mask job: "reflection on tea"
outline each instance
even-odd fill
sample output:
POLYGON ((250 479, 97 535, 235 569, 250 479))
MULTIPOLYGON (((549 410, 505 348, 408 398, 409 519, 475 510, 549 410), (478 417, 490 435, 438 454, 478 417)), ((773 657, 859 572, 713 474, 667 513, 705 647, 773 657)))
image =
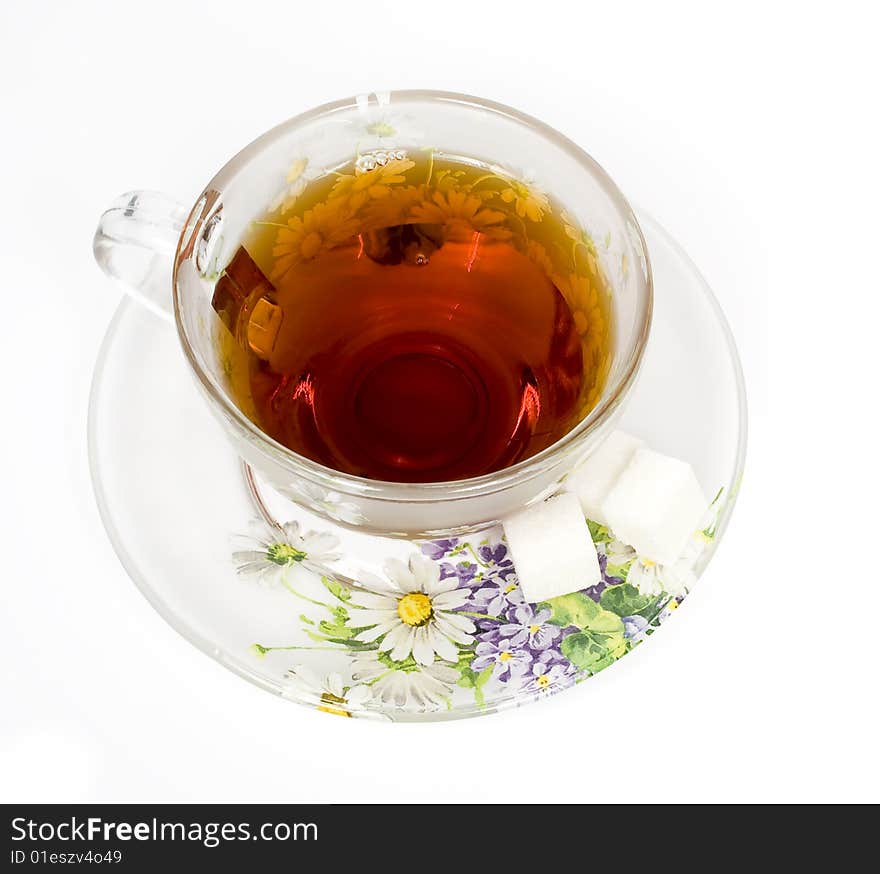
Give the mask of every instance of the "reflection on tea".
POLYGON ((255 222, 217 284, 212 304, 227 327, 222 348, 233 398, 261 429, 291 450, 337 470, 372 479, 408 482, 459 480, 499 470, 533 455, 557 441, 584 417, 600 395, 610 358, 610 298, 593 243, 546 195, 484 165, 425 154, 417 160, 392 152, 362 156, 356 164, 319 178, 255 222))

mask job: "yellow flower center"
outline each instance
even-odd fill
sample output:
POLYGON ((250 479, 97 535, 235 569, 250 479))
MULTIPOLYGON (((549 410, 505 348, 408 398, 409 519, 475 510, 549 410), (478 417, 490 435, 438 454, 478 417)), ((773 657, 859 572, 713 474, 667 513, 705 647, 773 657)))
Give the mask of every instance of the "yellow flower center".
POLYGON ((540 626, 538 625, 534 625, 534 624, 529 626, 529 630, 531 634, 535 634, 540 630, 540 626))
POLYGON ((399 600, 397 607, 397 611, 400 618, 407 625, 416 627, 425 625, 433 616, 433 606, 430 598, 422 593, 409 593, 399 600))
POLYGON ((352 718, 352 714, 347 710, 343 708, 346 703, 345 699, 334 695, 328 692, 324 692, 321 696, 321 704, 316 708, 320 711, 348 718, 352 718))
POLYGON ((503 663, 508 661, 513 658, 513 654, 507 651, 505 651, 500 653, 498 660, 503 663))
POLYGON ((276 542, 269 545, 266 552, 266 558, 273 563, 283 566, 302 561, 308 556, 305 552, 297 549, 288 543, 280 543, 276 542))
POLYGON ((509 584, 504 590, 504 594, 508 594, 515 590, 516 586, 515 584, 509 584))
POLYGON ((550 685, 550 681, 546 675, 542 675, 537 678, 537 683, 538 687, 543 689, 548 687, 550 685))
POLYGON ((314 257, 321 249, 323 241, 321 235, 314 231, 306 236, 302 241, 300 248, 301 254, 303 258, 308 259, 314 257))
POLYGON ((648 559, 643 558, 641 561, 645 569, 650 569, 656 567, 656 562, 648 559))

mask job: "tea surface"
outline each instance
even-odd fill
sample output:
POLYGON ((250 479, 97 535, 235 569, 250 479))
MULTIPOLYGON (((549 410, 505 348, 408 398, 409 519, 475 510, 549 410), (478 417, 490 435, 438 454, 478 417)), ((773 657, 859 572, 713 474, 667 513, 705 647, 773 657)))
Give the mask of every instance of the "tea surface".
POLYGON ((367 478, 405 482, 458 480, 502 469, 553 444, 584 417, 600 394, 609 367, 610 299, 592 241, 541 193, 493 168, 424 154, 414 160, 394 152, 360 157, 359 162, 306 184, 295 177, 278 205, 256 221, 216 285, 213 304, 227 328, 222 347, 234 399, 262 430, 295 452, 335 469, 367 478))

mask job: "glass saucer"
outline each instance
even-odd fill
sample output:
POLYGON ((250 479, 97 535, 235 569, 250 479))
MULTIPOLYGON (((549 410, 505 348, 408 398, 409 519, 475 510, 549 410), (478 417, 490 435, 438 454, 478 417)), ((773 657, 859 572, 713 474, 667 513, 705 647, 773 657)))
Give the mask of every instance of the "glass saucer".
MULTIPOLYGON (((597 587, 542 605, 524 604, 500 529, 487 529, 469 538, 413 542, 377 537, 333 525, 267 489, 235 456, 188 375, 174 330, 143 308, 124 300, 110 324, 95 370, 89 413, 90 464, 97 501, 105 527, 126 571, 156 610, 189 641, 239 675, 276 694, 335 715, 413 721, 474 716, 526 703, 578 684, 644 643, 681 603, 710 560, 730 518, 743 466, 746 437, 746 408, 742 375, 733 339, 717 301, 690 259, 654 220, 640 214, 655 277, 655 319, 642 373, 619 425, 656 450, 689 461, 713 504, 688 551, 687 569, 663 568, 644 562, 602 526, 591 525, 606 576, 597 587), (421 589, 429 595, 401 600, 401 593, 421 589), (389 573, 401 591, 387 595, 389 573), (418 629, 420 642, 414 651, 412 629, 418 629)), ((345 506, 333 505, 344 520, 345 506)))

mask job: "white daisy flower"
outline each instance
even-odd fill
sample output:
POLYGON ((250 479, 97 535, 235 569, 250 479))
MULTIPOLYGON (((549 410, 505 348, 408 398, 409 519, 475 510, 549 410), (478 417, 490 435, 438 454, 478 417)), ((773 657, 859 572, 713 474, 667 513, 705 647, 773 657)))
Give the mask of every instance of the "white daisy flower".
POLYGON ((673 596, 684 596, 692 586, 696 578, 691 568, 692 564, 689 560, 682 560, 673 565, 662 565, 640 556, 630 566, 627 577, 627 583, 636 587, 643 596, 657 596, 664 592, 673 596))
POLYGON ((408 668, 389 667, 387 660, 374 651, 357 653, 352 662, 353 679, 368 688, 373 698, 385 704, 390 704, 402 709, 432 710, 445 707, 452 694, 459 675, 455 669, 448 665, 437 663, 427 666, 412 665, 408 668))
POLYGON ((378 649, 389 654, 394 661, 402 661, 411 655, 419 665, 433 665, 435 657, 455 662, 458 658, 458 645, 472 643, 475 626, 470 619, 452 611, 464 605, 470 593, 469 589, 457 589, 458 577, 454 575, 441 581, 439 566, 419 554, 411 556, 408 566, 398 559, 388 559, 383 567, 393 588, 386 581, 364 574, 359 581, 367 591, 354 590, 351 602, 365 609, 352 611, 351 621, 354 626, 371 626, 357 635, 357 639, 367 643, 379 640, 378 649))
POLYGON ((305 171, 308 164, 308 158, 300 157, 292 161, 286 176, 286 184, 269 206, 270 213, 279 210, 284 214, 293 207, 298 197, 306 188, 308 181, 305 171))
POLYGON ((497 192, 502 201, 508 204, 513 204, 516 214, 521 218, 527 217, 531 220, 537 222, 541 221, 545 212, 550 211, 550 204, 547 194, 536 185, 534 172, 529 167, 522 173, 514 173, 501 166, 493 164, 489 168, 493 175, 508 186, 497 192))
POLYGON ((423 129, 418 125, 412 117, 397 113, 372 113, 363 121, 357 133, 359 151, 363 152, 372 149, 398 149, 402 146, 412 145, 423 141, 425 136, 423 129))
POLYGON ((336 550, 339 544, 338 538, 330 533, 310 531, 301 533, 299 523, 291 520, 282 526, 272 526, 262 522, 257 524, 257 534, 248 539, 250 548, 233 552, 233 558, 238 564, 237 573, 263 578, 274 575, 284 568, 299 564, 311 567, 317 567, 337 560, 341 556, 336 550))
MULTIPOLYGON (((690 539, 678 560, 673 565, 661 565, 639 556, 630 567, 627 578, 627 582, 637 587, 643 595, 658 595, 664 592, 675 597, 683 597, 693 586, 696 581, 694 567, 701 554, 714 537, 714 528, 716 513, 713 505, 709 510, 699 528, 690 539)), ((610 555, 607 562, 612 563, 610 555)))
POLYGON ((339 673, 330 673, 322 677, 307 667, 301 665, 290 669, 285 676, 282 695, 299 702, 307 702, 313 704, 321 711, 349 718, 363 710, 364 703, 372 698, 371 689, 362 685, 354 685, 346 689, 339 673))
POLYGON ((351 525, 361 525, 366 519, 357 504, 343 500, 342 495, 334 491, 328 491, 316 485, 303 481, 288 486, 287 490, 294 499, 336 521, 351 525))

